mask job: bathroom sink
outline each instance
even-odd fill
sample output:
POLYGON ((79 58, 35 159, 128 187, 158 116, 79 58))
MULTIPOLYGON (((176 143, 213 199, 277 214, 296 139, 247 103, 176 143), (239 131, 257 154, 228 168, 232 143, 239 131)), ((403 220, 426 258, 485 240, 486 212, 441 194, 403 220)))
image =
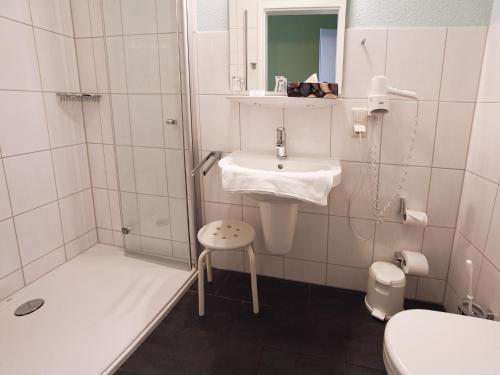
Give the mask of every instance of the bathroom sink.
POLYGON ((230 192, 251 194, 254 198, 260 201, 265 200, 275 200, 279 198, 306 202, 321 205, 327 205, 328 196, 331 189, 339 184, 341 180, 341 168, 339 160, 291 157, 280 159, 273 155, 259 154, 240 152, 233 152, 220 160, 219 165, 222 171, 223 189, 230 192))
POLYGON ((238 152, 234 152, 219 160, 221 171, 223 189, 228 192, 247 194, 258 201, 260 210, 263 234, 267 250, 274 254, 287 254, 292 248, 297 219, 299 203, 304 202, 326 206, 331 189, 339 184, 341 180, 341 166, 338 160, 291 157, 280 159, 273 155, 238 152))

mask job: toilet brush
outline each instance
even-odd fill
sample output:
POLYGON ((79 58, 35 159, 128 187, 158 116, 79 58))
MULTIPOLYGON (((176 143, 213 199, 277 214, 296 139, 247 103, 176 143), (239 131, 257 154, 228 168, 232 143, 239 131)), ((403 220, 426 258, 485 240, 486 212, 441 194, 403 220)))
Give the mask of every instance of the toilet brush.
POLYGON ((472 317, 473 313, 473 264, 471 260, 467 259, 465 263, 466 269, 468 276, 468 293, 466 297, 468 301, 468 312, 472 317))

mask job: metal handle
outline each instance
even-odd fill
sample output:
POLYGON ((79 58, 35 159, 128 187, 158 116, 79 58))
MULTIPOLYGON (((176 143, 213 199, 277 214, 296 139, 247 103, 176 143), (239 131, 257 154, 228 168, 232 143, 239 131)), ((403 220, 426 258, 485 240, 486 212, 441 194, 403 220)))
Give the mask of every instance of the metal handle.
POLYGON ((203 171, 203 175, 205 176, 215 163, 216 161, 220 159, 221 153, 222 152, 218 152, 212 151, 209 154, 192 169, 191 174, 193 176, 195 176, 198 171, 209 159, 213 157, 214 159, 208 167, 208 168, 203 171))
POLYGON ((168 125, 175 125, 177 124, 177 120, 175 119, 168 119, 164 122, 168 125))

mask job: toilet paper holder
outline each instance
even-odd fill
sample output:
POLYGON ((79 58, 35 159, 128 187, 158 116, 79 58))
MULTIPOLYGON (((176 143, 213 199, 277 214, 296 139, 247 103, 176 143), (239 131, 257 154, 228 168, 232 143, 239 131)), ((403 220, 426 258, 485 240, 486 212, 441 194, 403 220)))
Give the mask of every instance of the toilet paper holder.
POLYGON ((404 266, 405 264, 405 260, 401 252, 397 251, 399 252, 395 252, 395 258, 399 265, 404 266))
POLYGON ((399 214, 402 216, 403 220, 406 220, 406 214, 407 208, 406 201, 406 197, 400 197, 400 210, 399 214))

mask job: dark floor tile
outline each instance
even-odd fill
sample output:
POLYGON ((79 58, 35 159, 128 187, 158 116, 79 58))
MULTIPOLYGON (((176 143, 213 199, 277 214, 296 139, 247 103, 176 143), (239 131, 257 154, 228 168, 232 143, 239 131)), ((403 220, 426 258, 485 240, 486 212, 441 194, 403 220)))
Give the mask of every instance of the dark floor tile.
POLYGON ((406 299, 404 305, 405 309, 422 309, 438 311, 445 311, 444 306, 442 305, 432 303, 413 300, 406 299))
MULTIPOLYGON (((214 295, 217 291, 223 284, 230 273, 230 271, 223 270, 212 268, 212 282, 208 282, 206 279, 206 271, 205 274, 205 294, 210 294, 214 295)), ((195 281, 190 288, 190 291, 197 292, 198 290, 198 283, 199 282, 195 281)))
MULTIPOLYGON (((383 347, 382 343, 375 343, 368 341, 360 340, 350 340, 346 342, 347 350, 347 362, 354 365, 362 366, 376 369, 380 370, 384 370, 385 368, 383 361, 383 347)), ((383 342, 382 337, 379 341, 383 342)))

